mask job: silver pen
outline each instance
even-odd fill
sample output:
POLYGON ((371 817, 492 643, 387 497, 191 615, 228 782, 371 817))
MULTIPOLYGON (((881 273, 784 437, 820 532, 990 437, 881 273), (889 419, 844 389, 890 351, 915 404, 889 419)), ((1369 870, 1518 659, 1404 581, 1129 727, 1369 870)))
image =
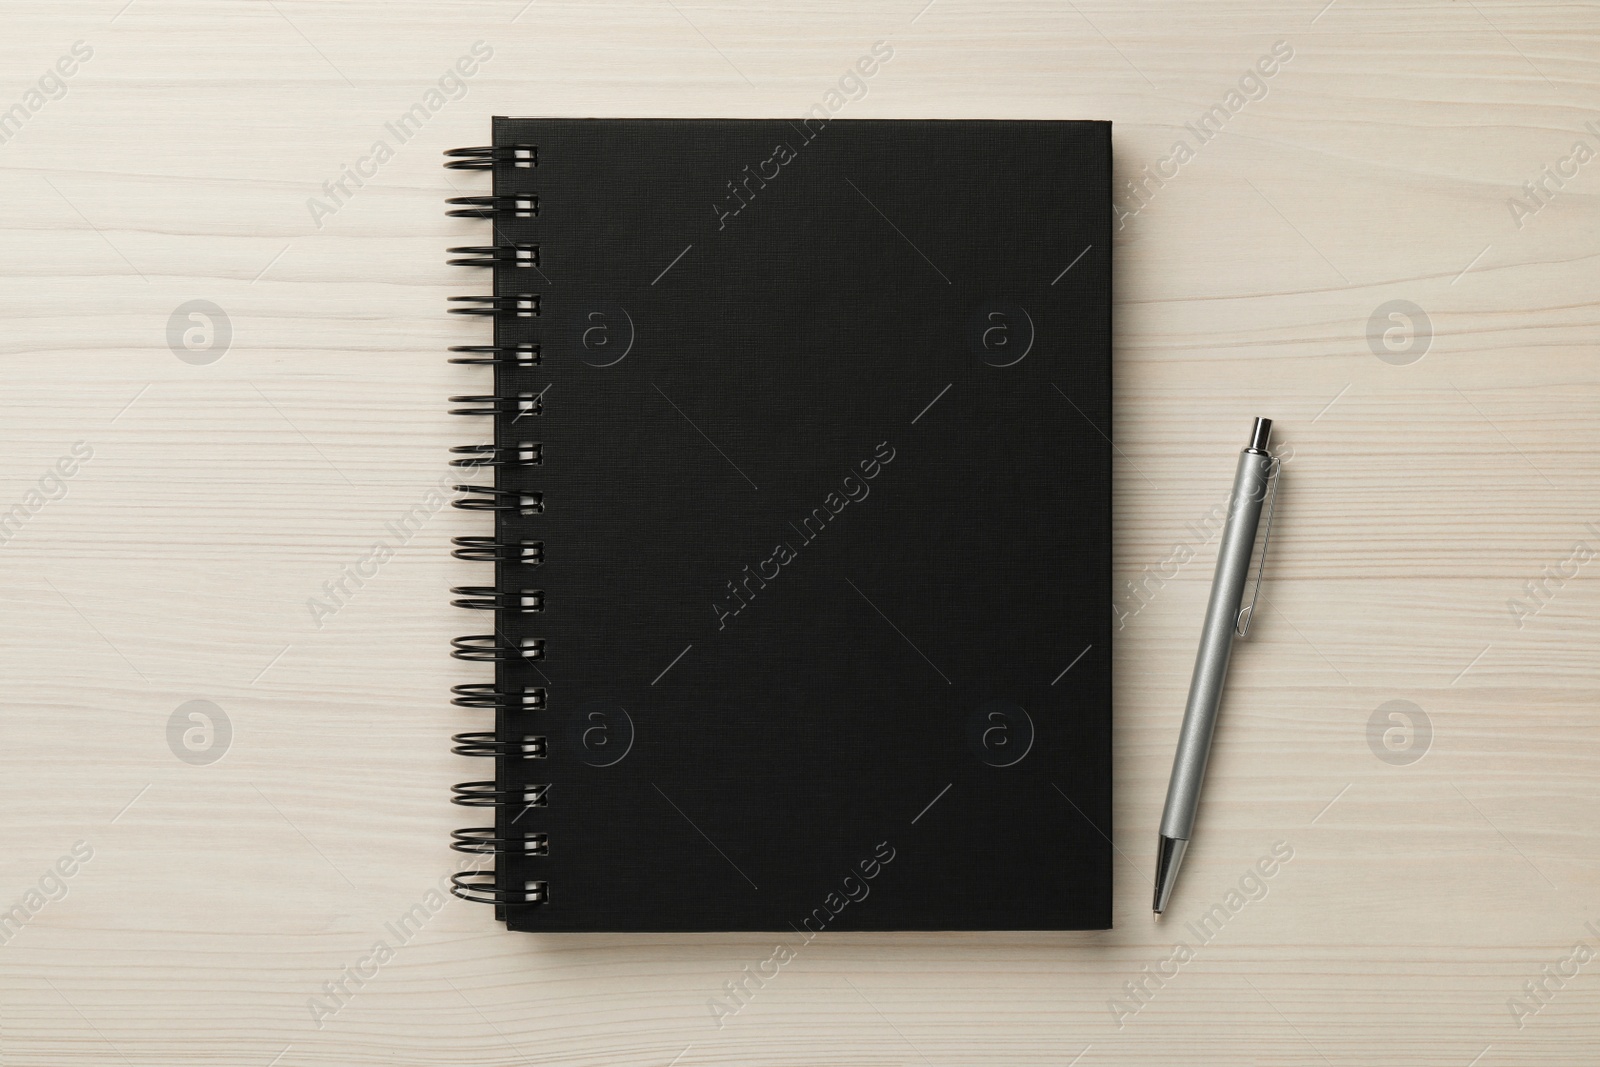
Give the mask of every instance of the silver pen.
POLYGON ((1271 502, 1275 504, 1278 462, 1268 452, 1272 420, 1256 417, 1249 445, 1241 452, 1218 553, 1213 585, 1203 627, 1159 832, 1153 910, 1158 915, 1164 913, 1191 837, 1234 639, 1247 633, 1260 588, 1272 518, 1270 505, 1251 604, 1241 609, 1258 527, 1270 484, 1271 502))

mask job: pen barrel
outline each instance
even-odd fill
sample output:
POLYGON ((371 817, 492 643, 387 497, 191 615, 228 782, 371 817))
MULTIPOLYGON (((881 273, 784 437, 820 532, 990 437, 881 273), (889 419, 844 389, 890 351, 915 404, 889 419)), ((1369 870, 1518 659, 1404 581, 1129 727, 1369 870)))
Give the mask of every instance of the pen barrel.
POLYGON ((1186 840, 1191 836, 1212 741, 1258 527, 1274 460, 1264 451, 1248 448, 1240 456, 1219 549, 1211 594, 1203 627, 1160 829, 1161 836, 1186 840))

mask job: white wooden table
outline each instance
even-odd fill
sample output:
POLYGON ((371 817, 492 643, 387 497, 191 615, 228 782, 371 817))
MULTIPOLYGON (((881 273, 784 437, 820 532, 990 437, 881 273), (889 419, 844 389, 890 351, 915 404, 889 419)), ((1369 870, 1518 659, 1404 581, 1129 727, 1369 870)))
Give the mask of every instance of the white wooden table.
POLYGON ((87 0, 7 4, 0 16, 0 133, 4 363, 0 386, 0 634, 5 674, 0 880, 0 1055, 6 1064, 930 1064, 1589 1064, 1600 1058, 1599 684, 1600 378, 1596 307, 1600 118, 1596 7, 1483 0, 1400 5, 924 0, 760 5, 711 0, 395 2, 87 0), (767 936, 526 936, 505 934, 485 908, 449 900, 364 980, 347 976, 450 868, 448 784, 464 776, 445 690, 462 675, 445 650, 462 625, 444 591, 477 572, 447 555, 460 515, 442 508, 331 615, 307 608, 443 478, 446 447, 464 440, 443 399, 483 381, 442 354, 465 337, 443 298, 470 289, 442 252, 480 229, 442 216, 442 148, 484 143, 490 114, 798 116, 880 40, 894 52, 842 117, 1113 118, 1123 222, 1117 253, 1117 636, 1116 929, 1089 935, 822 936, 720 1028, 707 1002, 773 948, 767 936), (1215 549, 1207 524, 1256 413, 1292 447, 1256 633, 1238 652, 1196 844, 1166 923, 1149 916, 1151 850, 1215 549), (387 129, 481 41, 493 52, 404 144, 387 129), (322 187, 359 163, 368 176, 335 204, 322 187), (207 737, 191 700, 221 708, 207 737))

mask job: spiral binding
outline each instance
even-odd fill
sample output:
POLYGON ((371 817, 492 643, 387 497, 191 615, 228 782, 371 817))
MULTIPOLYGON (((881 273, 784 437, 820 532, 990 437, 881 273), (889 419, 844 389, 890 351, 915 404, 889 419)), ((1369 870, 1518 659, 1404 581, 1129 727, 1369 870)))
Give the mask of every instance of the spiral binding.
POLYGON ((530 342, 523 342, 512 345, 480 345, 450 346, 449 352, 474 354, 469 356, 451 358, 448 362, 455 364, 504 365, 530 367, 539 365, 541 361, 541 345, 530 342))
POLYGON ((502 852, 516 850, 528 855, 548 855, 548 835, 536 833, 519 838, 505 838, 497 836, 493 827, 474 827, 452 831, 452 848, 460 852, 496 854, 502 852))
POLYGON ((451 540, 456 547, 451 552, 455 558, 477 562, 543 564, 543 541, 525 540, 513 543, 502 542, 493 537, 458 537, 451 540))
POLYGON ((543 512, 543 494, 538 492, 527 492, 499 487, 458 484, 452 487, 457 492, 479 494, 452 501, 452 506, 464 510, 508 512, 518 512, 525 515, 537 514, 543 512))
POLYGON ((493 416, 501 414, 511 414, 517 417, 541 415, 543 411, 543 394, 520 394, 510 397, 491 395, 464 395, 451 397, 449 402, 472 405, 468 407, 451 409, 450 414, 469 416, 493 416))
POLYGON ((503 262, 521 267, 535 267, 540 265, 540 246, 536 244, 514 244, 505 246, 467 246, 450 248, 446 251, 461 258, 446 259, 447 265, 493 267, 503 262))
MULTIPOLYGON (((540 341, 506 335, 533 325, 541 314, 540 294, 501 282, 541 263, 539 242, 509 239, 497 232, 496 244, 449 247, 447 264, 493 270, 494 293, 450 298, 452 314, 492 318, 495 328, 494 343, 452 346, 450 363, 494 367, 495 390, 493 394, 452 396, 450 414, 494 419, 497 431, 493 442, 452 447, 450 465, 468 471, 484 469, 493 474, 493 485, 458 484, 454 508, 492 514, 495 535, 453 538, 454 558, 494 565, 496 584, 455 586, 451 591, 455 608, 494 612, 495 633, 462 636, 452 640, 452 655, 459 660, 494 663, 496 682, 454 685, 451 703, 460 708, 494 713, 495 729, 460 732, 452 737, 454 754, 495 760, 496 779, 461 782, 452 787, 452 802, 467 807, 496 809, 495 824, 453 831, 451 848, 475 856, 543 857, 550 852, 548 833, 518 825, 524 815, 549 805, 550 784, 506 785, 522 777, 513 762, 547 758, 548 738, 511 727, 512 715, 545 710, 549 698, 545 687, 511 684, 517 665, 544 659, 547 650, 544 638, 507 636, 500 621, 531 617, 545 611, 546 595, 529 577, 545 560, 544 541, 509 536, 511 517, 543 513, 544 493, 522 486, 525 475, 545 462, 543 442, 524 438, 519 426, 543 413, 543 392, 511 389, 512 375, 541 366, 543 353, 540 341)), ((514 885, 506 868, 498 861, 494 869, 466 870, 452 875, 452 892, 463 899, 495 905, 499 909, 544 904, 550 899, 548 881, 536 880, 514 885)), ((498 221, 535 219, 540 215, 540 198, 534 192, 448 198, 447 216, 498 221)), ((445 152, 447 169, 493 171, 497 184, 502 171, 539 166, 538 145, 517 144, 453 149, 445 152)))
POLYGON ((457 206, 446 212, 449 217, 477 218, 494 220, 505 219, 524 219, 537 217, 540 212, 540 200, 536 194, 521 195, 500 195, 457 197, 447 198, 446 204, 457 206))
POLYGON ((482 444, 452 447, 451 453, 462 457, 449 461, 453 467, 504 467, 527 468, 542 465, 543 442, 526 442, 511 446, 482 444))
POLYGON ((451 588, 451 593, 459 598, 452 601, 452 605, 460 608, 480 610, 498 610, 523 614, 537 613, 543 610, 544 591, 540 589, 524 589, 513 591, 505 591, 486 586, 460 586, 451 588))
POLYGON ((464 732, 451 736, 454 743, 452 751, 457 754, 479 757, 494 757, 515 755, 525 758, 544 758, 546 751, 546 738, 528 735, 520 739, 515 738, 501 739, 493 732, 464 732))
POLYGON ((529 687, 520 692, 501 690, 492 685, 471 684, 452 686, 452 704, 459 707, 524 710, 542 710, 546 705, 547 695, 544 687, 529 687))
POLYGON ((539 638, 524 638, 518 643, 509 642, 498 633, 493 634, 464 636, 452 639, 452 656, 462 660, 484 662, 536 661, 545 659, 545 641, 539 638))
POLYGON ((470 305, 449 309, 451 314, 493 317, 503 311, 508 311, 520 317, 537 317, 540 313, 540 298, 538 294, 521 293, 509 295, 476 295, 449 297, 448 301, 470 305))
POLYGON ((511 163, 518 167, 532 167, 538 165, 538 145, 518 144, 516 145, 471 147, 448 150, 444 153, 448 161, 444 164, 448 169, 465 170, 492 170, 499 163, 511 163))

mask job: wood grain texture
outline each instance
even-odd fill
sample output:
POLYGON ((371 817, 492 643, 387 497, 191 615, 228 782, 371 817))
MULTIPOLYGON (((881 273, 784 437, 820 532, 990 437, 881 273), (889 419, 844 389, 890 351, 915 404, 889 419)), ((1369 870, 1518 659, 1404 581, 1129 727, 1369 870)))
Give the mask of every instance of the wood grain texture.
POLYGON ((1600 550, 1600 375, 1595 287, 1600 161, 1529 202, 1522 188, 1600 134, 1600 64, 1593 3, 984 3, 956 0, 761 5, 712 0, 389 2, 83 0, 8 4, 0 16, 1 112, 82 40, 94 53, 1 147, 1 511, 21 501, 80 440, 94 452, 0 547, 6 692, 0 910, 21 901, 80 840, 94 853, 0 950, 0 1054, 7 1064, 1082 1064, 1589 1064, 1600 1049, 1600 960, 1567 963, 1579 941, 1600 952, 1598 569, 1575 545, 1600 550), (1117 640, 1117 929, 1094 935, 820 936, 719 1027, 707 1004, 773 950, 768 936, 509 936, 484 908, 451 901, 319 1027, 308 1006, 450 870, 448 784, 468 775, 445 741, 460 724, 444 693, 464 675, 445 650, 463 625, 444 591, 478 573, 446 552, 464 516, 441 510, 335 615, 316 628, 305 603, 439 483, 447 446, 469 439, 442 401, 484 381, 441 354, 469 332, 442 314, 445 296, 473 290, 441 250, 482 236, 477 224, 442 217, 440 199, 483 182, 439 168, 441 149, 485 142, 489 114, 797 116, 818 101, 878 39, 896 53, 840 115, 1115 119, 1118 178, 1137 181, 1186 138, 1193 155, 1137 203, 1125 190, 1117 256, 1117 571, 1127 617, 1117 640), (1224 496, 1249 416, 1269 414, 1292 449, 1256 633, 1238 652, 1195 845, 1166 923, 1148 915, 1150 855, 1213 558, 1203 527, 1224 496), (320 227, 307 206, 478 39, 494 57, 320 227), (175 758, 166 731, 177 707, 197 698, 223 707, 234 732, 225 757, 204 767, 175 758), (168 316, 194 298, 225 309, 233 342, 216 363, 183 363, 167 345, 168 316), (1432 723, 1425 757, 1392 765, 1369 745, 1372 716, 1390 700, 1411 701, 1432 723), (1374 355, 1369 319, 1395 299, 1424 308, 1432 335, 1407 366, 1374 355), (1294 54, 1209 140, 1187 130, 1281 40, 1294 54), (1207 941, 1189 931, 1280 841, 1294 853, 1207 941), (1170 971, 1137 1003, 1124 986, 1161 965, 1170 971), (1536 1001, 1523 987, 1566 968, 1536 1001))

